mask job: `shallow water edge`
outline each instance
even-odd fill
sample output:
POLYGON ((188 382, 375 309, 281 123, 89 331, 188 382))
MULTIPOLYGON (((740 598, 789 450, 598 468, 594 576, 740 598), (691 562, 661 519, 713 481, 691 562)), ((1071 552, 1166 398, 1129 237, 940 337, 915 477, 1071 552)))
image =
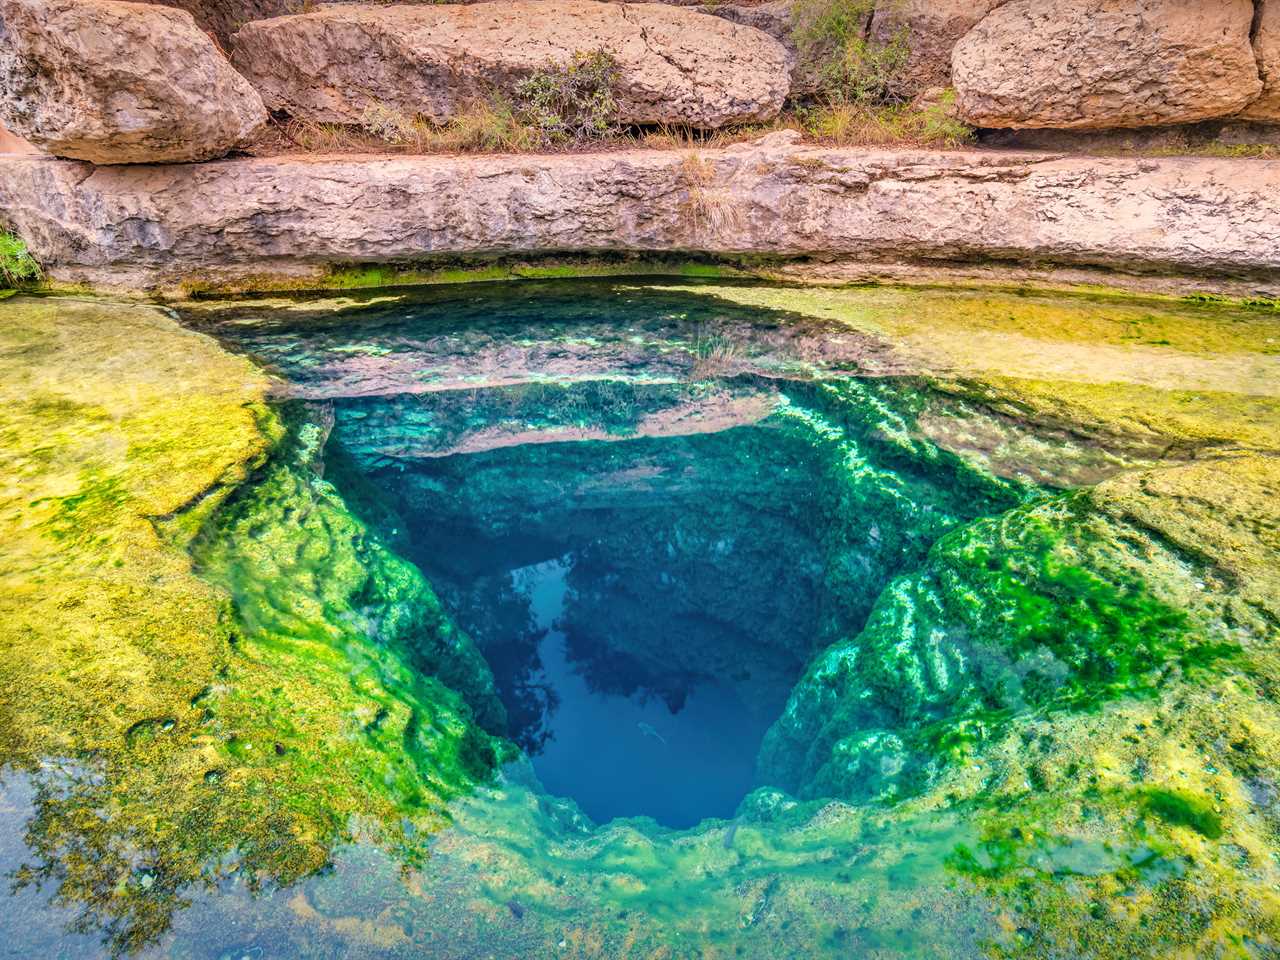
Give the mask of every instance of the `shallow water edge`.
POLYGON ((1278 581, 1275 320, 1265 312, 1224 306, 967 290, 844 290, 622 281, 189 306, 182 327, 149 307, 53 299, 10 299, 4 311, 6 474, 3 627, 8 653, 0 680, 4 859, 16 883, 8 929, 33 951, 144 951, 175 956, 394 955, 628 956, 672 950, 704 955, 1160 956, 1177 949, 1262 957, 1276 948, 1274 754, 1280 743, 1273 699, 1278 581), (519 674, 531 651, 601 693, 658 708, 614 735, 619 751, 663 747, 662 718, 688 710, 711 679, 767 715, 740 804, 674 831, 652 820, 594 818, 544 781, 534 743, 555 715, 511 720, 546 673, 519 674), (560 562, 551 614, 522 571, 560 562))

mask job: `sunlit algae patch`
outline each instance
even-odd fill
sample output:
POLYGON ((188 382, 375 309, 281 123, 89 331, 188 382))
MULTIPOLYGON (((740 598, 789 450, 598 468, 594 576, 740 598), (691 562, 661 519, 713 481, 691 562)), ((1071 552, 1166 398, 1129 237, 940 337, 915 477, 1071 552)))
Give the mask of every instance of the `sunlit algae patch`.
MULTIPOLYGON (((0 741, 9 782, 28 785, 18 890, 41 884, 59 909, 7 924, 18 941, 57 919, 117 950, 175 951, 232 925, 257 924, 262 941, 289 955, 450 956, 1265 956, 1279 950, 1280 719, 1275 702, 1280 591, 1280 472, 1274 316, 1228 307, 987 292, 531 284, 520 291, 423 302, 391 295, 333 304, 227 305, 190 316, 276 371, 278 405, 258 368, 148 306, 17 298, 0 305, 2 499, 0 741), (487 661, 412 560, 411 531, 448 506, 502 525, 500 505, 548 504, 555 477, 602 462, 638 489, 712 452, 746 499, 775 496, 767 511, 814 545, 813 616, 799 637, 771 622, 751 663, 784 646, 797 677, 758 753, 757 784, 733 817, 674 832, 642 818, 593 824, 567 799, 545 794, 520 751, 487 661), (803 467, 804 484, 775 480, 769 465, 803 467), (239 877, 258 898, 228 893, 239 877)), ((718 513, 683 511, 677 530, 691 543, 714 542, 718 513)), ((794 582, 779 559, 746 592, 794 582)), ((724 560, 716 585, 750 572, 724 560)), ((688 601, 715 610, 718 593, 688 601)))

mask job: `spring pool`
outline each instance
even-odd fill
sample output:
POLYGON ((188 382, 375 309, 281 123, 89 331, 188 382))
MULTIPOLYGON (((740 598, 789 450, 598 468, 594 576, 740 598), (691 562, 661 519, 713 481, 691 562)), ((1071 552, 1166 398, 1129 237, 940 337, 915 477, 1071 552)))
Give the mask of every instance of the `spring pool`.
POLYGON ((1280 621, 1280 365, 1273 312, 1223 304, 978 289, 799 288, 715 281, 543 281, 178 305, 176 314, 107 301, 19 297, 1 304, 0 360, 6 367, 0 450, 12 478, 1 502, 4 663, 0 684, 0 866, 11 879, 2 926, 15 955, 532 957, 735 956, 1163 956, 1225 949, 1260 957, 1278 949, 1276 830, 1280 827, 1277 625, 1280 621))

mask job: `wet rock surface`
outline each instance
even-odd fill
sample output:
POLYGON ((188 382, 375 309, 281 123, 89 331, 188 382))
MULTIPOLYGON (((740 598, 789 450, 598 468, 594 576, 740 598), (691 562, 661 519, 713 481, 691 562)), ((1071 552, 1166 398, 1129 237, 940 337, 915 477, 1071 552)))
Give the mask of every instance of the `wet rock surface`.
MULTIPOLYGON (((1276 424, 1280 414, 1270 309, 1093 294, 1059 298, 1006 290, 810 289, 749 283, 554 283, 182 305, 186 318, 264 362, 273 379, 149 307, 19 296, 0 305, 0 363, 8 365, 0 457, 21 483, 5 496, 0 626, 11 653, 0 670, 0 824, 0 864, 15 877, 2 922, 13 949, 31 956, 109 944, 122 952, 418 957, 436 951, 539 957, 690 950, 773 960, 877 952, 906 957, 1209 955, 1244 940, 1275 943, 1277 707, 1276 424), (566 505, 615 510, 636 496, 635 523, 609 523, 596 539, 623 592, 669 589, 670 602, 605 604, 588 568, 567 576, 562 632, 595 637, 570 660, 601 684, 619 678, 611 654, 650 655, 649 667, 722 670, 744 690, 764 689, 766 646, 791 659, 804 638, 787 633, 821 566, 819 592, 867 615, 824 617, 813 662, 778 718, 798 769, 772 770, 727 818, 672 832, 642 818, 593 824, 571 800, 547 792, 532 765, 483 731, 492 687, 476 651, 495 628, 548 629, 518 604, 479 603, 475 642, 443 613, 459 599, 456 572, 435 591, 408 555, 441 511, 397 512, 387 490, 463 508, 490 535, 526 523, 549 536, 590 530, 566 505), (726 616, 760 643, 692 641, 675 626, 695 606, 726 616), (724 522, 727 507, 760 514, 774 553, 724 522), (817 515, 820 542, 793 533, 817 515), (706 492, 723 475, 734 496, 706 492), (727 647, 753 651, 728 668, 727 647), (727 409, 722 396, 764 403, 727 409)), ((665 745, 635 724, 606 747, 616 759, 665 745)))
POLYGON ((334 6, 312 13, 252 23, 235 34, 235 63, 262 93, 268 105, 307 120, 359 124, 372 106, 442 122, 497 90, 511 95, 517 83, 536 71, 565 65, 576 52, 608 51, 617 63, 617 120, 626 123, 676 123, 708 128, 775 117, 789 89, 786 50, 767 34, 717 18, 666 5, 598 3, 591 0, 550 0, 534 3, 511 2, 456 5, 334 6))
POLYGON ((0 51, 0 77, 7 92, 0 106, 0 118, 11 131, 52 154, 102 164, 188 161, 223 156, 258 130, 267 120, 262 100, 245 79, 235 72, 187 13, 160 6, 114 0, 6 0, 0 7, 0 34, 7 39, 0 51))

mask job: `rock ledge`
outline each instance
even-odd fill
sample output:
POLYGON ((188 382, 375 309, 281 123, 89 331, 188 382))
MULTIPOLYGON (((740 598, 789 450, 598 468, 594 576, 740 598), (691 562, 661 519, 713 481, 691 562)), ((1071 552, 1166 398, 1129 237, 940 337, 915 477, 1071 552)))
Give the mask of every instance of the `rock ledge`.
POLYGON ((621 251, 791 258, 813 257, 871 262, 1002 262, 1026 265, 1097 266, 1133 271, 1280 279, 1280 162, 1195 158, 1153 159, 1069 158, 1050 154, 833 149, 802 145, 784 132, 726 150, 693 152, 641 150, 575 155, 268 158, 218 161, 202 165, 96 168, 82 163, 23 157, 0 158, 0 207, 56 280, 138 290, 207 280, 314 274, 333 264, 422 262, 447 257, 621 251))

